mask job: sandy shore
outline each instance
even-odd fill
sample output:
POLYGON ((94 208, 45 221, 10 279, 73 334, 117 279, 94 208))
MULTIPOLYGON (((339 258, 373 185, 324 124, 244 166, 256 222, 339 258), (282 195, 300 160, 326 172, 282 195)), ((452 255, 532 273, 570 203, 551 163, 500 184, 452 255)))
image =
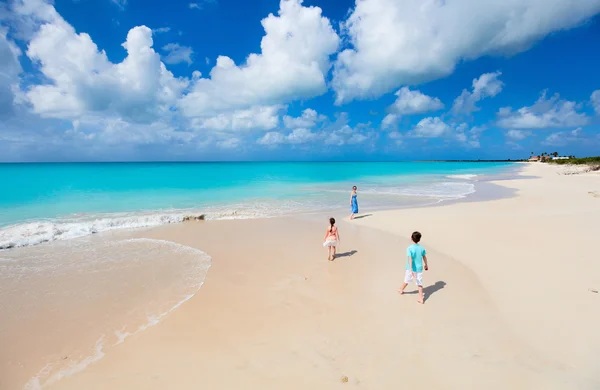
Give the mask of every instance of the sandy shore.
POLYGON ((395 389, 415 386, 437 389, 600 389, 600 360, 597 351, 600 346, 600 296, 589 289, 600 289, 600 265, 594 246, 600 235, 600 178, 597 174, 559 176, 553 166, 534 164, 525 166, 522 178, 495 183, 516 190, 516 197, 484 202, 465 202, 426 208, 379 212, 354 221, 339 221, 342 256, 330 263, 321 245, 327 216, 302 216, 261 220, 196 222, 163 227, 136 234, 141 237, 158 238, 202 249, 212 256, 213 264, 199 293, 155 326, 136 335, 108 351, 102 360, 82 371, 54 384, 51 389, 230 389, 327 389, 347 387, 366 389, 395 389), (404 268, 404 255, 410 233, 417 228, 424 234, 423 243, 428 250, 431 270, 425 274, 426 305, 417 305, 415 294, 397 295, 404 268))

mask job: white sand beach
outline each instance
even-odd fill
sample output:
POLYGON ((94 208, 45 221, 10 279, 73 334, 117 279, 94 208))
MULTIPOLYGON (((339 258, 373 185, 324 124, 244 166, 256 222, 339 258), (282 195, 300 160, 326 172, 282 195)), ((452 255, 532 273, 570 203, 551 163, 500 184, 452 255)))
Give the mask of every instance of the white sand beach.
MULTIPOLYGON (((352 222, 337 216, 341 238, 340 257, 329 263, 321 242, 329 215, 305 215, 271 219, 193 222, 165 226, 133 234, 137 237, 167 240, 206 251, 212 258, 212 266, 200 291, 154 326, 105 351, 104 357, 86 368, 44 388, 69 390, 120 389, 180 389, 199 388, 222 389, 331 389, 335 388, 386 389, 417 387, 439 389, 600 389, 600 359, 597 352, 600 347, 600 293, 600 265, 595 247, 600 230, 600 174, 558 175, 556 167, 540 164, 524 165, 520 178, 493 183, 514 190, 514 196, 490 201, 467 201, 420 208, 368 213, 352 222), (428 251, 430 270, 424 275, 426 305, 417 305, 414 285, 402 296, 396 292, 403 279, 406 246, 414 229, 423 233, 422 243, 428 251)), ((16 386, 22 378, 7 382, 16 386)))

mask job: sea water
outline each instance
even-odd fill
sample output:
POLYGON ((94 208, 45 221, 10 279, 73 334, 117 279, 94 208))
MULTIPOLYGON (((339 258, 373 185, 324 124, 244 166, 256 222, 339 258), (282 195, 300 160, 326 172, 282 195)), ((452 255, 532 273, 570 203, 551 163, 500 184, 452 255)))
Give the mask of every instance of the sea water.
POLYGON ((448 163, 438 162, 388 163, 246 163, 96 163, 52 164, 0 164, 0 249, 34 245, 49 241, 69 239, 109 230, 154 226, 181 221, 185 215, 203 213, 209 219, 268 217, 299 212, 326 210, 348 209, 351 185, 359 186, 359 203, 361 210, 414 206, 461 198, 475 191, 474 183, 478 176, 493 174, 507 170, 515 165, 503 163, 448 163))
POLYGON ((0 376, 0 388, 40 389, 84 368, 102 357, 106 349, 125 341, 129 336, 150 327, 199 291, 211 264, 210 254, 172 242, 146 239, 124 239, 119 231, 179 222, 187 215, 204 214, 207 219, 262 218, 291 214, 323 211, 341 217, 349 214, 351 186, 358 186, 360 212, 368 212, 383 208, 413 207, 467 197, 476 191, 478 182, 510 172, 516 165, 499 163, 415 163, 111 163, 81 164, 0 164, 0 346, 0 372, 10 374, 0 376))

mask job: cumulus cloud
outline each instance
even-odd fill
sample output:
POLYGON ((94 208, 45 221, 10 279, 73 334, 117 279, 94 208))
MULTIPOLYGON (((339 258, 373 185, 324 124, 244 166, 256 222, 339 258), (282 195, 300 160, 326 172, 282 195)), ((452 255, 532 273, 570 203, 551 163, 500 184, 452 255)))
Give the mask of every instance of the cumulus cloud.
POLYGON ((451 132, 452 132, 452 127, 447 124, 438 117, 427 117, 418 122, 411 132, 411 136, 419 138, 435 138, 444 136, 451 132))
POLYGON ((165 63, 170 64, 176 64, 180 63, 185 62, 189 65, 191 65, 193 61, 192 60, 193 51, 191 47, 179 45, 178 43, 170 43, 162 47, 162 50, 167 53, 163 59, 165 63))
POLYGON ((383 119, 381 123, 381 127, 384 129, 390 128, 396 125, 400 117, 396 114, 387 114, 383 119))
POLYGON ((299 128, 310 128, 314 127, 318 123, 323 121, 327 118, 323 115, 319 115, 315 110, 309 108, 303 111, 300 117, 293 117, 286 115, 283 117, 283 121, 286 128, 290 129, 299 128))
POLYGON ((476 148, 480 147, 479 138, 481 134, 485 129, 484 127, 474 127, 470 129, 466 123, 454 124, 449 124, 438 117, 427 117, 418 122, 411 131, 408 132, 407 136, 414 138, 443 138, 457 141, 468 147, 476 148))
POLYGON ((284 107, 275 104, 274 106, 257 106, 247 109, 231 111, 213 116, 198 118, 193 118, 191 122, 191 127, 197 129, 203 129, 221 131, 237 131, 260 130, 270 130, 276 128, 279 124, 279 113, 284 107))
POLYGON ((479 78, 474 79, 472 83, 472 91, 470 92, 465 89, 462 91, 461 95, 456 98, 453 105, 452 110, 455 114, 470 114, 480 109, 476 106, 477 102, 487 97, 493 97, 502 91, 503 83, 497 78, 502 74, 500 72, 482 74, 479 78))
POLYGON ((505 133, 506 137, 507 137, 513 140, 522 140, 528 137, 531 133, 527 131, 520 130, 514 129, 510 129, 505 133))
POLYGON ((272 146, 284 144, 303 144, 311 142, 320 137, 320 135, 309 130, 305 128, 298 128, 293 130, 293 131, 286 135, 280 132, 268 132, 261 138, 256 142, 259 144, 272 146))
POLYGON ((12 41, 7 38, 7 29, 0 27, 0 118, 5 118, 13 113, 14 107, 15 91, 18 91, 19 77, 22 70, 19 60, 21 53, 20 49, 12 41))
POLYGON ((43 9, 32 8, 38 1, 25 0, 16 11, 27 17, 33 17, 44 21, 28 44, 27 55, 45 77, 46 82, 28 87, 25 95, 35 112, 45 117, 74 118, 90 112, 112 114, 134 121, 149 121, 168 113, 179 97, 187 84, 186 80, 176 78, 166 69, 159 56, 152 48, 152 31, 144 26, 132 28, 128 33, 126 42, 122 45, 127 51, 127 57, 120 63, 114 64, 109 61, 104 51, 100 51, 89 35, 85 33, 77 34, 72 26, 62 19, 53 9, 43 9))
POLYGON ((329 124, 323 129, 324 143, 326 145, 334 146, 353 145, 362 144, 367 141, 376 139, 377 135, 370 127, 370 123, 360 123, 353 127, 349 125, 348 113, 342 112, 333 123, 329 124))
POLYGON ((152 29, 152 32, 155 34, 160 34, 169 32, 171 30, 170 27, 162 27, 160 28, 152 29))
POLYGON ((396 145, 402 145, 403 143, 403 134, 398 131, 393 131, 388 134, 388 138, 392 140, 396 145))
POLYGON ((582 139, 583 133, 582 128, 578 128, 569 132, 556 132, 549 135, 542 143, 546 145, 559 146, 563 146, 571 142, 577 141, 582 139))
POLYGON ((600 115, 600 90, 597 90, 593 92, 590 98, 590 101, 596 113, 596 114, 600 115))
POLYGON ((437 98, 426 95, 417 90, 412 91, 407 87, 403 87, 394 94, 398 97, 393 104, 387 109, 392 113, 400 115, 410 115, 440 110, 444 107, 443 103, 437 98))
POLYGON ((501 108, 497 114, 499 118, 497 122, 498 126, 503 128, 518 129, 536 129, 583 126, 589 122, 589 118, 583 113, 578 112, 579 105, 574 102, 560 99, 560 95, 556 94, 548 99, 546 96, 545 90, 534 105, 521 108, 514 112, 510 107, 501 108))
POLYGON ((235 137, 231 137, 217 142, 217 147, 221 148, 222 149, 238 149, 242 144, 242 140, 239 138, 235 137))
POLYGON ((486 55, 508 55, 524 51, 549 33, 574 27, 600 12, 600 1, 596 0, 572 2, 561 0, 513 0, 497 1, 463 0, 444 1, 440 0, 357 0, 356 5, 342 27, 351 47, 340 52, 335 63, 332 85, 336 93, 336 103, 341 104, 357 98, 376 97, 402 85, 413 85, 449 75, 453 72, 457 63, 462 60, 471 60, 486 55))
POLYGON ((407 87, 403 87, 394 94, 398 97, 393 104, 387 108, 389 113, 382 121, 382 127, 387 128, 393 126, 401 116, 425 113, 427 112, 440 110, 444 107, 443 103, 437 98, 426 95, 417 90, 411 90, 407 87))
POLYGON ((266 33, 261 42, 261 54, 249 54, 245 63, 238 67, 230 57, 220 55, 210 73, 210 78, 201 78, 193 82, 190 92, 183 98, 179 104, 186 116, 201 116, 211 112, 257 105, 281 104, 291 100, 314 97, 326 92, 326 75, 330 67, 329 56, 337 51, 339 40, 328 19, 322 16, 321 8, 315 7, 304 7, 301 0, 281 0, 278 16, 271 14, 261 21, 266 33))

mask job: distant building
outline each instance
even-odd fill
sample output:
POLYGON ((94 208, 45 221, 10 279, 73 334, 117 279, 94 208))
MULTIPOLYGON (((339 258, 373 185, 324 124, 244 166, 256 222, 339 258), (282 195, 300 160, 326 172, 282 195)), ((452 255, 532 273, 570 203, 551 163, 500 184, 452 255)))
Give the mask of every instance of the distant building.
POLYGON ((556 157, 552 157, 552 160, 563 160, 570 159, 570 157, 566 156, 558 156, 556 157))
POLYGON ((528 161, 531 162, 538 162, 540 160, 539 156, 531 156, 528 161))

